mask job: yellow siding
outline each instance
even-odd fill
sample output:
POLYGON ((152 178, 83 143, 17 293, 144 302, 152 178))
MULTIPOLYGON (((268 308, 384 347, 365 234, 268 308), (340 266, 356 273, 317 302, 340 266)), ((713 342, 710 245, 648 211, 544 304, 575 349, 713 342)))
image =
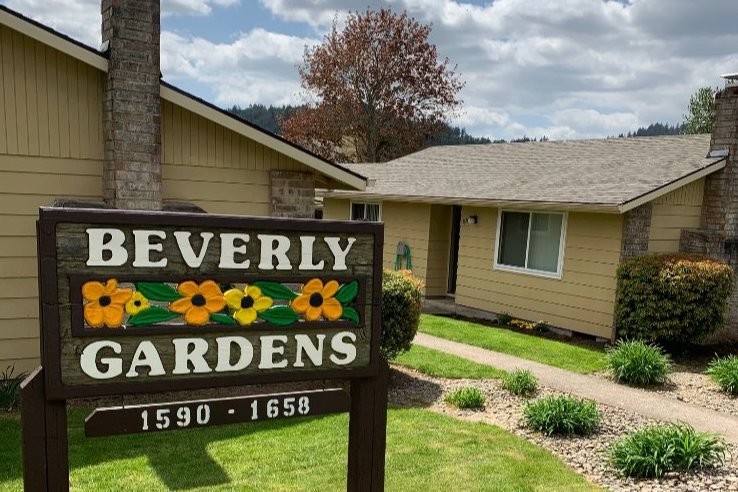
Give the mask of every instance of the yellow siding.
POLYGON ((284 170, 309 171, 304 165, 254 141, 222 127, 198 115, 167 101, 162 101, 162 186, 165 200, 189 201, 212 213, 266 216, 270 214, 270 171, 274 169, 284 170))
POLYGON ((611 337, 616 285, 615 273, 619 260, 622 229, 622 217, 617 215, 570 213, 568 218, 562 279, 554 279, 492 269, 498 213, 497 209, 463 207, 462 216, 478 215, 479 223, 474 225, 462 224, 461 231, 456 299, 457 304, 492 312, 507 312, 516 317, 532 320, 542 320, 552 325, 603 337, 611 337))
POLYGON ((448 291, 448 264, 449 258, 452 212, 452 207, 449 205, 432 205, 430 219, 428 262, 426 276, 426 295, 432 296, 445 295, 448 291))
POLYGON ((681 230, 699 228, 702 202, 704 190, 704 178, 703 178, 656 199, 652 203, 652 215, 649 239, 649 252, 655 253, 670 252, 678 252, 681 230))
MULTIPOLYGON (((399 241, 403 241, 410 247, 413 273, 425 281, 428 268, 429 238, 429 226, 431 214, 431 206, 426 204, 415 204, 395 202, 383 202, 381 213, 385 228, 384 245, 385 243, 383 268, 394 269, 396 258, 396 248, 399 241)), ((346 199, 325 198, 324 203, 324 218, 331 220, 350 220, 350 200, 346 199)))
POLYGON ((103 150, 102 133, 102 73, 64 54, 0 25, 0 124, 0 268, 0 369, 13 365, 17 371, 29 370, 38 364, 38 306, 35 225, 38 207, 51 205, 58 198, 101 199, 101 177, 103 150))
MULTIPOLYGON (((102 96, 104 73, 4 26, 0 26, 0 225, 0 370, 12 365, 19 371, 29 370, 38 364, 39 342, 35 224, 38 207, 51 205, 58 197, 101 201, 103 154, 102 119, 102 96)), ((269 171, 273 169, 308 171, 306 166, 164 100, 162 104, 162 161, 164 199, 194 202, 209 212, 249 215, 270 215, 269 171)))

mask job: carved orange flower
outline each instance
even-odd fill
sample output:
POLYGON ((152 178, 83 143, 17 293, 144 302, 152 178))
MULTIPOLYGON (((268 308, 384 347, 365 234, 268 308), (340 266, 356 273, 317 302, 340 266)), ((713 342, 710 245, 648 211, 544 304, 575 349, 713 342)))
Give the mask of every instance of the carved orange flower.
POLYGON ((83 284, 82 289, 82 294, 85 301, 84 308, 84 318, 88 325, 93 328, 100 328, 104 326, 111 328, 117 328, 121 326, 124 316, 124 306, 132 296, 132 289, 119 289, 117 280, 113 279, 109 279, 105 284, 97 281, 90 281, 83 284))
POLYGON ((303 314, 306 320, 311 321, 318 320, 321 316, 329 320, 334 321, 340 318, 342 314, 342 307, 339 301, 333 297, 337 292, 339 288, 339 283, 333 279, 325 284, 319 279, 312 279, 303 286, 303 287, 300 295, 291 302, 292 308, 297 312, 303 314))
POLYGON ((170 310, 183 315, 187 324, 200 326, 205 324, 209 321, 211 313, 216 313, 222 310, 225 306, 226 302, 219 286, 213 280, 208 280, 198 284, 192 281, 187 281, 179 284, 177 288, 178 292, 185 297, 174 301, 170 305, 170 310))

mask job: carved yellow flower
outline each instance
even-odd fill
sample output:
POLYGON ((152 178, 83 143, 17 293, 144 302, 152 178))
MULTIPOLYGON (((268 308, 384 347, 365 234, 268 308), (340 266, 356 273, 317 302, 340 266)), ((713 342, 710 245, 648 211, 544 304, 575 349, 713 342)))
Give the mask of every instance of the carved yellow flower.
POLYGON ((340 302, 333 297, 337 292, 339 288, 339 282, 332 280, 324 284, 320 279, 312 279, 303 286, 303 287, 300 295, 291 302, 292 308, 298 313, 303 314, 306 320, 311 321, 318 320, 321 316, 332 321, 338 320, 341 316, 343 311, 340 302))
POLYGON ((274 300, 262 294, 260 287, 246 285, 243 290, 239 289, 231 289, 225 292, 224 296, 228 305, 233 311, 233 318, 241 325, 249 325, 255 321, 259 312, 261 312, 272 306, 274 300))
POLYGON ((149 300, 140 292, 134 292, 130 300, 126 303, 125 308, 126 312, 130 315, 135 315, 142 311, 147 310, 150 306, 149 300))
POLYGON ((119 289, 117 280, 113 279, 109 279, 105 284, 97 281, 90 281, 83 284, 82 289, 82 294, 85 301, 84 308, 84 318, 88 325, 93 328, 100 328, 104 326, 111 328, 117 328, 121 326, 124 316, 124 306, 130 299, 132 295, 132 289, 119 289))
POLYGON ((207 324, 212 313, 217 313, 227 305, 219 286, 213 280, 207 280, 198 285, 195 281, 187 281, 178 285, 177 290, 184 297, 175 301, 170 304, 170 310, 177 313, 182 314, 187 324, 199 326, 207 324))

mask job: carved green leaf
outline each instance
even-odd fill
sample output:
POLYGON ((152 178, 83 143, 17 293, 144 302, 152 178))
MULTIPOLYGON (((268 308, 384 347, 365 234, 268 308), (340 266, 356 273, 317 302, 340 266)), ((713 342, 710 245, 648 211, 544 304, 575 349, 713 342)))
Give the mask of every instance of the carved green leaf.
POLYGON ((278 300, 292 300, 299 295, 292 290, 281 284, 276 282, 262 281, 258 281, 253 284, 261 289, 263 295, 278 300))
POLYGON ((352 307, 344 307, 343 312, 341 318, 343 319, 347 319, 354 322, 357 326, 360 322, 360 316, 357 310, 352 307))
POLYGON ((181 298, 182 296, 174 289, 165 283, 153 282, 136 282, 136 289, 144 295, 148 300, 158 301, 171 302, 181 298))
POLYGON ((345 304, 352 302, 356 297, 358 293, 359 288, 358 281, 355 280, 347 284, 343 284, 336 293, 335 297, 340 303, 345 304))
POLYGON ((215 313, 210 316, 211 321, 219 324, 230 325, 236 325, 237 323, 231 316, 224 314, 219 313, 215 313))
POLYGON ((294 323, 298 321, 299 317, 289 306, 274 306, 266 310, 258 313, 258 316, 262 319, 273 324, 280 326, 286 326, 294 323))
POLYGON ((159 307, 151 307, 132 316, 127 320, 126 324, 130 326, 139 326, 150 325, 171 320, 179 316, 178 314, 159 307))

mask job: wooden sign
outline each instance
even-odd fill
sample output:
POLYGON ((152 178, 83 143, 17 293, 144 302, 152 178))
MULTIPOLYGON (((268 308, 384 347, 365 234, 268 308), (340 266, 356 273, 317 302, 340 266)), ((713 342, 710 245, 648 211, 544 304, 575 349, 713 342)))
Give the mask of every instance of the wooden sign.
POLYGON ((295 395, 281 394, 95 410, 85 426, 89 436, 158 431, 274 418, 327 413, 350 408, 349 490, 381 490, 383 482, 387 365, 379 355, 383 225, 375 223, 322 221, 154 212, 41 208, 37 225, 42 365, 24 384, 24 460, 45 460, 47 476, 28 473, 32 491, 41 482, 48 491, 68 489, 65 403, 68 398, 107 396, 298 381, 335 379, 350 381, 350 403, 342 390, 295 395), (43 399, 43 411, 27 408, 43 399), (31 425, 42 426, 43 436, 29 429, 31 425))
POLYGON ((343 389, 329 389, 253 396, 225 398, 158 404, 136 405, 95 409, 85 420, 85 436, 92 437, 138 433, 147 433, 267 420, 274 420, 345 412, 349 410, 349 396, 343 389))

